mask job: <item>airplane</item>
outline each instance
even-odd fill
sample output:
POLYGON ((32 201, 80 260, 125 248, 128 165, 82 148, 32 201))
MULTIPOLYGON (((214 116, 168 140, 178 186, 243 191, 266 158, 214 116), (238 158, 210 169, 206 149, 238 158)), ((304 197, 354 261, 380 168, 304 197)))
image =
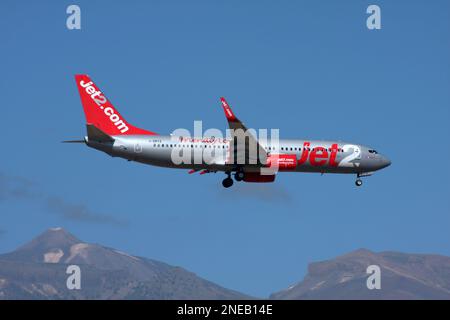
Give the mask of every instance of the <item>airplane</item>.
POLYGON ((90 147, 104 152, 114 157, 120 157, 130 161, 168 168, 189 169, 190 174, 197 172, 201 174, 223 172, 227 175, 222 182, 223 187, 228 188, 236 181, 260 183, 274 182, 277 172, 300 172, 352 174, 356 175, 356 186, 362 186, 362 177, 370 176, 376 171, 388 167, 392 162, 373 148, 362 145, 337 141, 311 140, 291 140, 281 139, 277 140, 257 139, 236 116, 225 98, 220 99, 231 133, 227 138, 209 137, 195 137, 175 135, 162 135, 133 126, 122 116, 88 75, 80 74, 75 77, 86 119, 87 135, 83 140, 71 140, 63 142, 76 143, 83 143, 90 147))

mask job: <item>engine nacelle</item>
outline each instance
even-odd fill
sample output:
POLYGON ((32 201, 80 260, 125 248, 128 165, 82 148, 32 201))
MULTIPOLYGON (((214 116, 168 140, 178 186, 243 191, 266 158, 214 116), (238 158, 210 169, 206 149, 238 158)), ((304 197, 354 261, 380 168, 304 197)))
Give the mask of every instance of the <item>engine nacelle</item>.
POLYGON ((272 154, 267 158, 267 162, 266 166, 270 168, 275 169, 276 169, 278 165, 278 171, 290 171, 295 170, 295 169, 297 165, 297 158, 295 154, 272 154))
POLYGON ((245 172, 243 181, 247 182, 266 183, 270 182, 274 182, 275 178, 275 175, 261 175, 260 173, 254 172, 256 173, 250 172, 245 172))

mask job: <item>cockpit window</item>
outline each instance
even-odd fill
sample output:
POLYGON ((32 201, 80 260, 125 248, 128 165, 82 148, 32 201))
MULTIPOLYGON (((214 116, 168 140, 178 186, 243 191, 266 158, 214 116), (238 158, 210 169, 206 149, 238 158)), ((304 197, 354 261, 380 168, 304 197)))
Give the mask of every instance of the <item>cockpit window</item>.
POLYGON ((367 151, 370 153, 377 154, 379 153, 375 150, 372 149, 367 151))

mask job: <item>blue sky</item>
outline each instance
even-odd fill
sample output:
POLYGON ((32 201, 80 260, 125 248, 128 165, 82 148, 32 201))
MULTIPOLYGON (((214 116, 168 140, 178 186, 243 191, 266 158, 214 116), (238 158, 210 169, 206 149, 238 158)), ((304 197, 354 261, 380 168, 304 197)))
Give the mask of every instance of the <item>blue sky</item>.
POLYGON ((449 139, 450 95, 450 6, 448 1, 329 1, 111 1, 2 1, 0 5, 2 146, 0 177, 0 252, 10 251, 50 227, 63 226, 82 239, 181 266, 224 286, 257 296, 266 296, 302 279, 310 262, 329 258, 362 247, 377 251, 392 250, 450 255, 449 139), (193 120, 202 120, 204 128, 227 128, 218 97, 225 95, 235 112, 250 128, 279 128, 281 137, 347 140, 372 146, 393 160, 392 166, 366 179, 362 188, 356 188, 351 175, 280 174, 273 185, 239 184, 227 191, 221 187, 222 174, 190 175, 185 171, 163 169, 114 159, 81 145, 60 144, 60 140, 80 138, 85 135, 84 118, 73 74, 88 73, 131 124, 164 134, 178 128, 193 128, 193 120), (82 10, 82 31, 69 31, 66 27, 66 7, 75 2, 82 10), (370 31, 366 28, 366 7, 375 2, 382 10, 382 30, 370 31), (81 210, 85 215, 71 214, 81 210))

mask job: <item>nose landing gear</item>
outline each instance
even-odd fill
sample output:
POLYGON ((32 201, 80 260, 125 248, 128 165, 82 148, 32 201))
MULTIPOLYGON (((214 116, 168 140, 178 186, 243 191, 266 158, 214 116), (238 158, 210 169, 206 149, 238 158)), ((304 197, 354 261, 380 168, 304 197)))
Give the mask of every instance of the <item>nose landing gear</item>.
POLYGON ((363 173, 358 173, 357 176, 357 180, 355 181, 355 185, 358 187, 362 186, 363 182, 360 178, 363 177, 367 177, 372 175, 374 173, 372 172, 361 172, 363 173))

